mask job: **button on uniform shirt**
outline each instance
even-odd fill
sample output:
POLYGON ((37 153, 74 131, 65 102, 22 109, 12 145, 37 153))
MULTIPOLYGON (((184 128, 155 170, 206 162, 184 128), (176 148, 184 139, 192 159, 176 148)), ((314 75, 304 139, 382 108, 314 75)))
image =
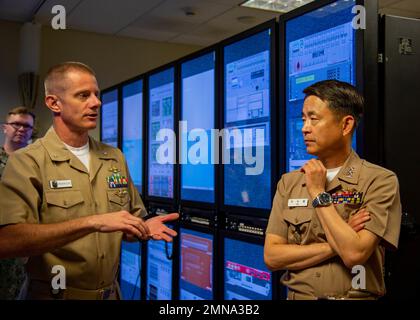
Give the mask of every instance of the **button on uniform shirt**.
MULTIPOLYGON (((365 223, 365 229, 370 231, 379 237, 381 241, 368 260, 364 265, 366 272, 366 290, 372 294, 381 296, 385 294, 384 273, 384 257, 385 247, 396 249, 398 245, 401 217, 401 209, 398 180, 394 173, 381 167, 360 159, 357 154, 353 151, 337 175, 327 185, 326 191, 333 195, 334 207, 345 222, 360 209, 364 207, 370 212, 371 220, 365 223), (357 195, 361 197, 360 201, 356 200, 357 195)), ((312 206, 312 200, 306 187, 304 174, 297 170, 282 176, 278 184, 266 233, 277 235, 287 240, 288 244, 310 245, 310 244, 327 242, 326 236, 315 210, 312 206), (303 207, 289 207, 289 199, 308 199, 307 206, 303 207)), ((293 291, 309 298, 332 296, 343 297, 352 287, 352 279, 355 275, 346 266, 338 255, 315 266, 296 271, 287 271, 282 278, 281 282, 293 291)))
MULTIPOLYGON (((146 211, 141 199, 130 178, 125 160, 120 150, 89 138, 90 156, 90 171, 85 167, 78 158, 67 149, 51 127, 45 136, 26 148, 15 152, 11 155, 4 171, 0 188, 1 200, 0 225, 23 223, 42 224, 57 223, 91 215, 127 210, 137 216, 145 217, 146 211)), ((111 285, 116 278, 119 262, 122 232, 104 233, 95 232, 69 243, 63 247, 41 255, 30 257, 26 266, 31 280, 50 281, 55 274, 51 274, 51 270, 54 265, 63 265, 66 271, 66 286, 92 290, 111 285)))

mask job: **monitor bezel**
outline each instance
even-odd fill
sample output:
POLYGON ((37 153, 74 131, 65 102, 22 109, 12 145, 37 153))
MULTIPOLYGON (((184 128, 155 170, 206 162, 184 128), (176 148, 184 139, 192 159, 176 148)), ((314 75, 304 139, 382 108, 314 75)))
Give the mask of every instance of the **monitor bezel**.
MULTIPOLYGON (((278 84, 277 74, 278 52, 277 46, 278 30, 278 26, 275 18, 268 21, 225 40, 220 43, 220 55, 219 66, 220 82, 219 80, 220 90, 219 99, 220 113, 219 117, 220 127, 224 127, 224 102, 225 98, 224 85, 225 78, 224 69, 224 48, 229 45, 233 44, 266 30, 271 30, 270 41, 270 121, 271 175, 271 193, 270 204, 274 197, 278 175, 278 152, 279 148, 277 135, 278 133, 279 122, 277 108, 278 104, 277 91, 278 84)), ((221 165, 220 174, 220 190, 218 199, 220 206, 220 210, 227 215, 231 214, 266 218, 268 219, 271 208, 268 209, 242 206, 228 205, 224 203, 225 194, 224 181, 224 167, 221 165)), ((220 144, 219 151, 220 156, 222 153, 222 147, 220 144)))

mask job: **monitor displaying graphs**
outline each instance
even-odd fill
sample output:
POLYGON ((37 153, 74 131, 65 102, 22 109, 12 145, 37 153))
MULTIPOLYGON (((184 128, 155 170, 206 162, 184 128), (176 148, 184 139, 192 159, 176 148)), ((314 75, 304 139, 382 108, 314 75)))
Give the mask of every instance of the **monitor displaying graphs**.
POLYGON ((256 244, 240 240, 233 239, 225 237, 224 242, 224 300, 272 300, 272 274, 267 268, 264 263, 263 245, 256 244))
MULTIPOLYGON (((355 16, 352 12, 352 7, 357 4, 355 0, 340 0, 295 18, 286 21, 286 128, 286 153, 287 171, 297 170, 312 157, 307 154, 302 133, 303 122, 301 113, 305 95, 303 91, 306 87, 323 80, 340 80, 356 86, 356 32, 352 25, 352 21, 355 16)), ((356 139, 354 134, 353 148, 356 148, 356 139)))
POLYGON ((114 147, 118 147, 118 90, 116 89, 111 91, 105 92, 102 94, 101 119, 101 142, 105 143, 114 147))
POLYGON ((172 260, 170 259, 172 255, 173 246, 172 242, 168 243, 162 240, 157 241, 153 240, 148 240, 147 263, 147 274, 146 283, 147 300, 172 300, 172 260))
POLYGON ((180 228, 180 279, 179 284, 180 296, 180 300, 209 300, 213 299, 213 235, 184 228, 180 228))
POLYGON ((123 300, 140 300, 141 276, 141 244, 138 242, 129 242, 123 241, 121 251, 120 276, 120 287, 123 300))
POLYGON ((122 101, 123 105, 122 114, 123 112, 122 141, 122 150, 125 156, 129 170, 131 178, 138 191, 141 192, 142 188, 142 179, 143 157, 142 151, 143 137, 143 81, 139 80, 124 86, 122 89, 123 100, 122 101))
POLYGON ((174 162, 176 149, 174 144, 172 148, 168 145, 168 136, 165 129, 174 130, 174 69, 172 68, 150 76, 149 81, 149 117, 148 121, 149 125, 148 150, 148 195, 151 196, 165 198, 173 198, 174 162), (158 134, 161 135, 159 140, 158 134))
POLYGON ((271 208, 271 175, 270 118, 270 47, 271 28, 226 46, 224 50, 224 127, 225 131, 223 152, 224 174, 224 205, 267 209, 271 208))
POLYGON ((215 111, 215 51, 186 62, 181 65, 181 120, 180 125, 183 129, 181 135, 180 149, 181 177, 181 199, 184 200, 212 203, 215 201, 214 184, 214 161, 215 155, 211 128, 213 130, 215 126, 215 121, 214 117, 215 111))

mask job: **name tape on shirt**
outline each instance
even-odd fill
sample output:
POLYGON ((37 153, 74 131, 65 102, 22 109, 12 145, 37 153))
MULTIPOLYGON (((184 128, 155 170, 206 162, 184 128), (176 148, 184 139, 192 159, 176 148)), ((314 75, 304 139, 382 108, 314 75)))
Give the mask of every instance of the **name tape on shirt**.
POLYGON ((288 207, 307 207, 308 205, 308 199, 289 199, 288 202, 288 207))
POLYGON ((70 180, 51 180, 50 182, 49 180, 50 187, 53 189, 68 188, 72 188, 72 181, 70 180))

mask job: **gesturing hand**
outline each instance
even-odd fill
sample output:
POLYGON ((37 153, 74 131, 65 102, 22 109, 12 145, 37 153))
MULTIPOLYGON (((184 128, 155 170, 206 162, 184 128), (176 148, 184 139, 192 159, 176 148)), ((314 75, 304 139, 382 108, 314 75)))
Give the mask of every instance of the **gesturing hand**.
POLYGON ((150 236, 155 240, 164 240, 171 243, 173 237, 177 236, 177 232, 166 226, 164 223, 175 220, 179 218, 179 213, 172 213, 167 215, 154 217, 147 220, 146 223, 150 231, 150 236))
POLYGON ((324 166, 321 161, 315 159, 311 159, 299 170, 305 174, 306 185, 309 193, 313 199, 320 193, 325 191, 326 181, 326 176, 327 170, 324 166))
POLYGON ((135 216, 126 211, 118 211, 120 212, 115 212, 91 216, 90 220, 96 231, 101 232, 108 233, 112 232, 121 231, 128 235, 130 235, 142 240, 146 240, 149 239, 151 232, 148 226, 142 219, 135 216))

